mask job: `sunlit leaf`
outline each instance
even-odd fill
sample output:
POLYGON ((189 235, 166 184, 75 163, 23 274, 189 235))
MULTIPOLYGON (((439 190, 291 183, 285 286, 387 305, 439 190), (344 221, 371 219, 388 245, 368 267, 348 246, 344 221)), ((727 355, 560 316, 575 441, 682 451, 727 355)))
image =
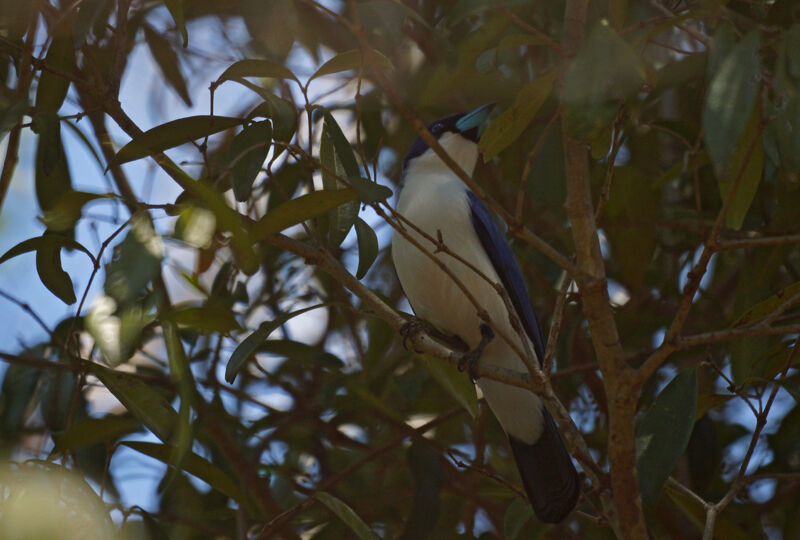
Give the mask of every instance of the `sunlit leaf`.
POLYGON ((186 117, 157 126, 139 135, 133 139, 117 152, 108 165, 109 168, 155 154, 180 145, 229 129, 242 124, 242 119, 222 116, 208 116, 201 115, 186 117))
POLYGON ((692 367, 681 372, 660 392, 637 426, 636 435, 638 477, 643 500, 650 505, 655 504, 662 486, 676 466, 688 443, 694 423, 697 399, 697 377, 696 368, 692 367))
POLYGON ((60 232, 71 230, 81 217, 83 207, 89 202, 102 198, 111 198, 112 195, 92 193, 80 191, 67 191, 56 201, 54 205, 44 211, 41 221, 47 226, 48 230, 60 232))
POLYGON ((319 491, 314 494, 314 498, 321 502, 347 525, 362 540, 378 540, 379 538, 359 516, 355 512, 351 507, 341 500, 325 492, 319 491))

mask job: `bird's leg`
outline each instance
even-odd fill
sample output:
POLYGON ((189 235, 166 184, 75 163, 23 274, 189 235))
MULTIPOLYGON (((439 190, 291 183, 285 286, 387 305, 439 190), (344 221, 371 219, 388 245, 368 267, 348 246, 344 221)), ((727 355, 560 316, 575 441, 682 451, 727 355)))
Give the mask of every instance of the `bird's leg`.
POLYGON ((485 347, 490 343, 495 336, 495 334, 491 327, 484 323, 481 323, 479 328, 481 333, 481 340, 476 348, 464 354, 459 360, 458 369, 463 372, 466 369, 473 383, 478 378, 475 374, 475 370, 485 347))
POLYGON ((442 332, 426 321, 413 317, 400 328, 400 333, 403 338, 403 344, 404 348, 408 349, 406 342, 411 336, 418 332, 423 332, 440 341, 444 342, 452 348, 458 351, 468 351, 468 345, 459 337, 455 335, 449 335, 442 332))

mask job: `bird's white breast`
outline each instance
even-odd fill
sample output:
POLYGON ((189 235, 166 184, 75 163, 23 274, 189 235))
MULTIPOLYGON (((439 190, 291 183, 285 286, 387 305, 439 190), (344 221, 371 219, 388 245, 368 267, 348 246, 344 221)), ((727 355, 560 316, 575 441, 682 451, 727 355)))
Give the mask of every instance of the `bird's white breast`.
MULTIPOLYGON (((435 240, 440 232, 445 245, 488 277, 490 283, 466 265, 444 252, 435 253, 435 245, 407 226, 406 231, 448 268, 475 300, 477 305, 486 310, 495 326, 522 348, 519 338, 513 329, 504 302, 492 285, 500 281, 473 227, 466 187, 454 173, 440 167, 410 168, 406 183, 400 194, 397 211, 435 240)), ((478 309, 450 275, 443 270, 425 253, 406 239, 401 233, 395 232, 392 245, 393 259, 402 287, 417 315, 445 332, 457 335, 473 349, 480 341, 480 320, 478 309)), ((535 442, 541 431, 541 401, 529 391, 481 378, 479 383, 492 409, 507 432, 526 442, 535 442)), ((482 354, 481 361, 517 371, 525 371, 525 365, 510 345, 497 335, 482 354)))

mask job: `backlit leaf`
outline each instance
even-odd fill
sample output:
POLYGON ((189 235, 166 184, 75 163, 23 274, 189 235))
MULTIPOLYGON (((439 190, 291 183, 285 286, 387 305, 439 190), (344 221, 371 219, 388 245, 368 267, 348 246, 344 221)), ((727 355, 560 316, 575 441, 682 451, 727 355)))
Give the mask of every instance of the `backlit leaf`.
POLYGON ((148 25, 144 25, 144 30, 145 40, 151 53, 165 80, 181 98, 188 107, 192 107, 192 100, 187 87, 186 82, 181 71, 179 59, 170 41, 166 39, 148 25))
POLYGON ((329 210, 356 198, 356 194, 350 190, 336 190, 332 191, 324 190, 309 193, 288 201, 275 208, 253 225, 250 232, 253 241, 258 242, 287 228, 323 214, 329 210))
POLYGON ((754 30, 746 35, 720 62, 710 81, 702 116, 702 123, 705 134, 705 145, 708 150, 717 176, 721 177, 728 172, 734 160, 739 143, 751 117, 760 84, 760 59, 759 55, 760 39, 758 31, 754 30))
POLYGON ((749 210, 761 180, 763 170, 764 156, 763 144, 761 139, 753 141, 754 137, 759 136, 758 125, 759 110, 753 109, 749 124, 737 146, 733 158, 726 173, 718 177, 718 184, 722 201, 726 199, 735 180, 740 177, 735 194, 725 218, 726 224, 729 228, 736 230, 740 229, 749 210), (751 143, 755 146, 750 150, 751 143))
POLYGON ((760 322, 793 297, 800 294, 800 282, 797 282, 782 289, 772 296, 750 308, 744 313, 732 324, 732 328, 749 326, 760 322))
POLYGON ((442 388, 446 391, 471 415, 473 419, 477 417, 478 411, 478 405, 477 394, 474 383, 470 380, 468 375, 449 366, 440 360, 424 355, 420 355, 416 357, 424 366, 442 388))
POLYGON ((284 65, 275 63, 268 60, 260 59, 244 59, 236 62, 228 67, 219 77, 219 81, 231 80, 245 77, 268 78, 275 78, 297 80, 294 74, 284 65))
POLYGON ((108 165, 110 167, 143 158, 166 150, 231 128, 243 124, 240 118, 201 115, 181 118, 155 127, 137 136, 120 149, 108 165))
POLYGON ((106 368, 93 362, 89 367, 90 372, 96 376, 100 381, 122 404, 132 415, 138 419, 155 435, 163 441, 168 441, 171 434, 177 422, 177 414, 168 401, 147 383, 131 374, 106 368))
POLYGON ((677 464, 687 445, 694 425, 697 399, 697 379, 696 368, 692 367, 681 372, 660 392, 637 426, 636 435, 638 477, 643 500, 648 505, 654 504, 664 483, 677 464))
POLYGON ((314 498, 322 503, 345 523, 362 540, 379 540, 379 538, 360 517, 356 514, 354 510, 341 500, 325 492, 319 491, 314 494, 314 498))
POLYGON ((359 256, 359 263, 356 275, 357 279, 362 279, 374 262, 377 256, 379 247, 376 233, 367 223, 358 217, 355 223, 359 256))
MULTIPOLYGON (((361 50, 354 49, 340 53, 324 63, 309 79, 308 83, 319 77, 345 71, 358 69, 361 64, 361 50)), ((386 69, 393 69, 393 65, 389 59, 379 51, 373 49, 372 56, 379 65, 386 69)))
POLYGON ((529 503, 519 498, 515 498, 507 507, 504 518, 504 534, 506 539, 511 540, 517 538, 522 529, 534 516, 533 511, 529 503))
POLYGON ((270 148, 270 144, 272 136, 272 129, 269 121, 264 120, 245 127, 232 141, 229 150, 230 161, 237 160, 233 165, 231 181, 236 201, 247 201, 250 197, 252 186, 259 172, 263 166, 270 148))

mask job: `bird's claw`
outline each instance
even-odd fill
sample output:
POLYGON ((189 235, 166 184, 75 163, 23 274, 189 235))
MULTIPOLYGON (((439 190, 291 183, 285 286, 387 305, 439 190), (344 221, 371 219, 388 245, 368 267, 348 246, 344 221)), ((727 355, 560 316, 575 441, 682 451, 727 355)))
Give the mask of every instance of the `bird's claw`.
POLYGON ((428 333, 429 334, 435 331, 432 325, 421 319, 414 317, 400 327, 399 331, 402 338, 403 347, 407 350, 409 350, 407 342, 411 337, 420 332, 428 333))
POLYGON ((478 366, 480 358, 485 348, 492 340, 496 336, 491 327, 484 323, 480 324, 481 340, 476 348, 465 353, 461 356, 458 362, 458 368, 460 372, 466 370, 470 378, 474 383, 479 378, 476 374, 476 370, 478 366))

